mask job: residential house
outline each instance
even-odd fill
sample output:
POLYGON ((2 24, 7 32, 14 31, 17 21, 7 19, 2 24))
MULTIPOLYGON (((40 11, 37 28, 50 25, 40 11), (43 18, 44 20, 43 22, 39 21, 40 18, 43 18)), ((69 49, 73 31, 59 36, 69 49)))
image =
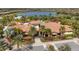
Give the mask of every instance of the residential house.
MULTIPOLYGON (((39 20, 33 20, 33 21, 25 23, 16 22, 16 25, 13 27, 20 28, 23 32, 28 33, 31 27, 35 27, 38 32, 40 29, 41 21, 39 20)), ((54 22, 48 21, 50 22, 46 22, 41 25, 45 26, 45 28, 51 29, 53 35, 61 34, 60 33, 60 29, 62 25, 60 22, 54 22)), ((66 25, 63 25, 65 29, 65 33, 63 34, 72 34, 72 30, 70 26, 66 25)))
POLYGON ((30 22, 31 25, 36 28, 37 31, 39 31, 40 21, 41 20, 34 20, 30 22))
MULTIPOLYGON (((61 26, 62 26, 60 22, 48 22, 44 24, 45 28, 47 28, 51 29, 53 35, 55 35, 60 34, 60 30, 61 26)), ((66 25, 62 25, 65 27, 65 33, 63 34, 72 34, 72 30, 70 26, 66 25)))

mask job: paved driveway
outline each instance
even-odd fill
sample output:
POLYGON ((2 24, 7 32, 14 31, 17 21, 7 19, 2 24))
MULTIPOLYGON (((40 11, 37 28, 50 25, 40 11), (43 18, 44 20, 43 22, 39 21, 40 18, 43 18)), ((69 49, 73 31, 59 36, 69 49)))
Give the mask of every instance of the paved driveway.
POLYGON ((32 46, 34 47, 30 50, 33 51, 46 51, 46 47, 45 49, 43 45, 39 45, 41 46, 32 46))

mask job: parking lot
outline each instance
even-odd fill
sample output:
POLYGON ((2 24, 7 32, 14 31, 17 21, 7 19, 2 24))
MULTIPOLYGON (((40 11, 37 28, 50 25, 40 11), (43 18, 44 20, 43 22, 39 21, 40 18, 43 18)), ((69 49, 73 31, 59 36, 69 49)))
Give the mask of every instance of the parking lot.
POLYGON ((69 45, 69 46, 71 49, 71 51, 79 51, 79 45, 74 42, 68 42, 64 43, 61 43, 55 44, 57 48, 58 48, 63 45, 65 44, 69 45))

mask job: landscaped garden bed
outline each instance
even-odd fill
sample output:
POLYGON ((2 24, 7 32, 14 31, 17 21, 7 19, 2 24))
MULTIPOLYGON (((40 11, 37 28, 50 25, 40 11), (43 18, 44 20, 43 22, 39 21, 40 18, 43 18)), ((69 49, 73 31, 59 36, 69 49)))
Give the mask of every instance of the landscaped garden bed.
POLYGON ((35 43, 35 41, 31 36, 28 36, 24 37, 24 40, 25 44, 31 44, 35 43))
POLYGON ((47 46, 48 51, 56 51, 53 45, 49 44, 47 46))
POLYGON ((73 39, 73 35, 64 35, 64 39, 61 39, 59 35, 56 36, 46 37, 41 38, 41 41, 44 42, 56 41, 68 40, 69 40, 73 39))
POLYGON ((53 38, 51 37, 44 37, 46 38, 41 38, 41 41, 44 42, 53 41, 53 38))

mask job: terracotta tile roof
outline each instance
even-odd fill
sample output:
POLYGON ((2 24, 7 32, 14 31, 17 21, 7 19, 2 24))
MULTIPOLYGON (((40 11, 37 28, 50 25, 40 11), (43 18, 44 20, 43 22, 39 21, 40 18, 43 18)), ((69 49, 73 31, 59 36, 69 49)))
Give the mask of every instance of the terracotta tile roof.
POLYGON ((40 20, 34 20, 29 23, 35 25, 37 24, 40 24, 40 20))
MULTIPOLYGON (((22 24, 19 22, 16 23, 16 25, 14 25, 14 27, 19 28, 24 32, 29 32, 30 29, 33 23, 33 26, 35 24, 39 24, 41 22, 38 20, 35 21, 32 21, 28 23, 22 23, 22 24)), ((51 29, 52 33, 53 32, 59 33, 60 31, 61 26, 60 22, 47 22, 44 24, 45 28, 47 28, 51 29)), ((71 26, 65 25, 64 25, 66 33, 67 32, 71 31, 73 30, 69 27, 71 26)))
POLYGON ((52 32, 56 32, 59 33, 60 25, 60 23, 52 22, 47 22, 46 24, 45 22, 45 26, 44 24, 45 28, 47 28, 51 29, 52 32))
POLYGON ((66 25, 64 25, 65 29, 66 32, 73 31, 70 26, 66 25))
MULTIPOLYGON (((60 22, 48 22, 44 24, 45 28, 47 28, 51 29, 52 33, 53 32, 59 33, 60 31, 61 26, 60 22)), ((67 32, 71 31, 73 30, 69 27, 71 26, 65 25, 64 25, 66 33, 67 32)))
POLYGON ((28 24, 23 23, 25 24, 17 24, 14 26, 13 27, 21 29, 23 32, 29 32, 29 31, 31 27, 31 25, 27 23, 28 24))
MULTIPOLYGON (((32 25, 35 25, 40 23, 40 21, 38 20, 34 21, 36 20, 29 22, 30 23, 25 23, 15 22, 16 25, 12 26, 15 28, 19 28, 24 32, 29 32, 30 29, 32 25)), ((37 32, 39 29, 40 28, 36 28, 37 32)))

